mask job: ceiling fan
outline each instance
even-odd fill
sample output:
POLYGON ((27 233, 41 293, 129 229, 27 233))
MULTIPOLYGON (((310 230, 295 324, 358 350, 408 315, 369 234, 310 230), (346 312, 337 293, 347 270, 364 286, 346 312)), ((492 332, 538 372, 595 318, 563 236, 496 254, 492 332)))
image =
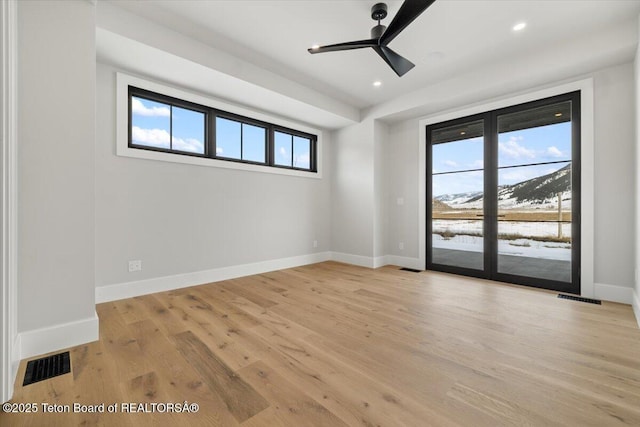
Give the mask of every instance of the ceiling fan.
POLYGON ((388 64, 400 78, 415 66, 414 64, 388 47, 388 44, 394 39, 412 22, 430 6, 436 0, 405 0, 401 7, 388 27, 380 24, 380 21, 387 16, 387 5, 384 3, 378 3, 371 7, 371 17, 379 23, 371 29, 371 38, 363 40, 341 43, 323 46, 314 46, 307 51, 312 54, 366 48, 370 47, 374 49, 379 56, 388 64))

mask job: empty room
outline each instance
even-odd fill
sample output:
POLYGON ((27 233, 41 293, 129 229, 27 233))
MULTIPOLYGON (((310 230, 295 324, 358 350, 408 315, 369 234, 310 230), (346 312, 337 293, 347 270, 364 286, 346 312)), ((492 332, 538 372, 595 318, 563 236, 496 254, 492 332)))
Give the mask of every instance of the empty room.
POLYGON ((0 426, 599 426, 640 426, 640 39, 640 0, 487 1, 483 0, 240 0, 3 0, 0 4, 2 183, 0 362, 0 426))

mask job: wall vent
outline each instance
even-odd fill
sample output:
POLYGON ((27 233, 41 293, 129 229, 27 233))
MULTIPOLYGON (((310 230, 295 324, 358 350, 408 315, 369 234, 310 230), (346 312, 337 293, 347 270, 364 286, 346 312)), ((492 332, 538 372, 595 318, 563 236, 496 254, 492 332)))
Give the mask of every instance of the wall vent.
POLYGON ((51 378, 71 372, 70 361, 70 355, 68 351, 66 352, 53 355, 30 361, 27 364, 23 386, 31 384, 51 378))

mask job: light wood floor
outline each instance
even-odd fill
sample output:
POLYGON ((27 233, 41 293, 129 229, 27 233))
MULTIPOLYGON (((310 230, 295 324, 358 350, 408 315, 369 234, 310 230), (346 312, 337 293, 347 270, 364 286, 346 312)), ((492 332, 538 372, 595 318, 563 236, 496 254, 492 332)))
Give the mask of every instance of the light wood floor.
POLYGON ((97 305, 100 322, 100 341, 71 349, 72 373, 22 388, 25 364, 23 360, 13 402, 81 403, 85 404, 193 402, 199 405, 199 413, 81 414, 77 413, 21 415, 0 413, 1 426, 297 426, 586 426, 640 426, 640 331, 629 306, 603 302, 602 306, 557 299, 555 293, 430 272, 412 273, 389 267, 373 270, 329 262, 97 305))

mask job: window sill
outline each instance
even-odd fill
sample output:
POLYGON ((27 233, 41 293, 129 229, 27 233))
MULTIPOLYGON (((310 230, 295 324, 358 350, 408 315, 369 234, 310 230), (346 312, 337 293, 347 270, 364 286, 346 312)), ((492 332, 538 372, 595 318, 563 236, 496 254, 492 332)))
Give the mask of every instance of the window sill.
POLYGON ((318 179, 322 178, 319 173, 267 166, 222 160, 172 153, 167 153, 141 149, 131 148, 126 146, 122 147, 118 145, 116 155, 126 157, 175 163, 229 169, 293 176, 318 179))

